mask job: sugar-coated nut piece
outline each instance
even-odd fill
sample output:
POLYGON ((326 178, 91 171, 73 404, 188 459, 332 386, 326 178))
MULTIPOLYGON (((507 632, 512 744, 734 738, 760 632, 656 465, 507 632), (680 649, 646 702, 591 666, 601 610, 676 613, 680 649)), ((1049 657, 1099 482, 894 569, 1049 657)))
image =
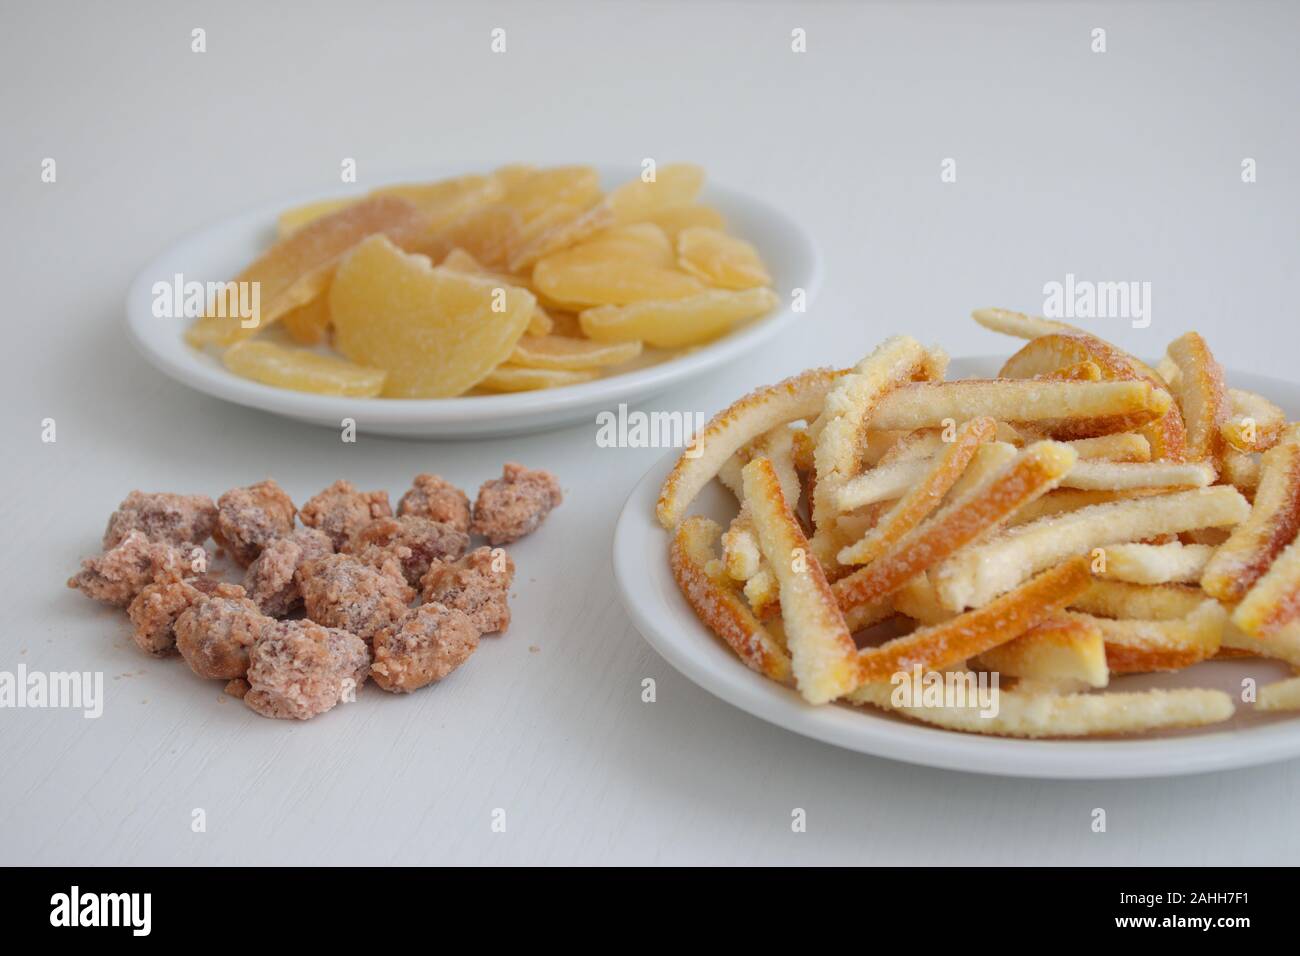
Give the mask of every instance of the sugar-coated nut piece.
POLYGON ((471 520, 470 502, 466 494, 459 488, 435 474, 422 473, 413 478, 412 487, 398 501, 397 516, 420 516, 451 525, 461 532, 469 532, 471 520))
POLYGON ((360 492, 347 480, 339 480, 307 501, 300 512, 303 523, 326 533, 330 538, 336 550, 342 550, 356 532, 372 520, 381 517, 390 517, 392 513, 386 491, 360 492))
POLYGON ((334 552, 333 544, 327 535, 317 529, 305 528, 269 543, 247 569, 244 580, 244 587, 250 597, 266 615, 278 618, 286 616, 301 603, 301 594, 295 576, 297 569, 307 562, 330 555, 334 552))
POLYGON ((217 507, 208 496, 165 493, 149 493, 133 490, 110 517, 103 538, 104 550, 115 548, 133 529, 142 532, 152 541, 177 545, 188 544, 203 544, 211 535, 217 523, 217 507))
POLYGON ((414 593, 406 584, 399 565, 390 559, 378 568, 364 563, 353 555, 335 554, 306 563, 296 572, 308 617, 324 626, 346 630, 369 642, 378 631, 401 620, 405 615, 414 593))
POLYGON ((188 578, 164 577, 145 586, 128 606, 127 613, 133 625, 133 640, 140 649, 156 657, 166 657, 176 653, 174 626, 181 614, 210 596, 240 597, 243 593, 239 588, 208 577, 188 578))
POLYGON ((246 598, 241 587, 230 585, 223 592, 201 601, 179 615, 174 625, 176 646, 193 671, 201 677, 227 680, 244 676, 248 666, 248 651, 265 628, 275 623, 273 619, 263 614, 254 602, 246 598))
POLYGON ((250 708, 265 717, 305 720, 331 710, 342 698, 349 685, 354 688, 365 680, 369 663, 369 650, 361 639, 346 631, 324 627, 310 620, 272 622, 264 629, 250 651, 247 674, 248 688, 242 699, 250 708))
POLYGON ((502 478, 487 481, 480 489, 474 506, 472 531, 485 537, 492 545, 508 544, 530 533, 538 527, 551 510, 562 502, 562 494, 559 483, 553 474, 544 470, 530 470, 516 463, 508 463, 504 466, 502 478))
POLYGON ((397 518, 380 518, 370 522, 357 532, 344 550, 355 555, 368 564, 382 563, 385 557, 391 557, 399 563, 406 581, 414 587, 435 561, 454 560, 464 554, 469 542, 469 535, 448 524, 425 517, 404 516, 397 518))
POLYGON ((185 554, 173 545, 151 541, 141 530, 130 530, 121 541, 101 555, 84 559, 80 571, 66 582, 69 587, 79 589, 93 599, 116 606, 125 607, 149 584, 158 578, 181 578, 187 565, 185 554))
POLYGON ((444 678, 467 660, 477 647, 479 632, 471 620, 461 611, 435 603, 428 603, 412 611, 399 623, 378 633, 374 640, 374 661, 371 671, 377 684, 383 689, 394 692, 407 693, 444 678))
POLYGON ((508 592, 513 580, 515 569, 513 560, 504 551, 487 547, 480 547, 458 562, 435 561, 421 581, 423 602, 437 603, 465 612, 480 633, 504 632, 510 623, 508 592))
POLYGON ((267 544, 292 532, 296 509, 291 499, 275 481, 270 479, 248 486, 227 491, 218 500, 218 516, 213 538, 229 552, 233 560, 245 568, 257 557, 267 544))
POLYGON ((237 699, 243 699, 249 691, 249 685, 246 679, 242 678, 236 678, 229 681, 224 688, 224 693, 237 699))

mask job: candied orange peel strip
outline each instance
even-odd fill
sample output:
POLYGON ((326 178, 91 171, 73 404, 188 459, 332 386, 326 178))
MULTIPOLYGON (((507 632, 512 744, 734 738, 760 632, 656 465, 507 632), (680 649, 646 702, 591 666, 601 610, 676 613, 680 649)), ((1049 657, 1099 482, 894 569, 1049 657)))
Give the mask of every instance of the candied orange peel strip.
POLYGON ((1075 449, 1081 461, 1102 460, 1117 462, 1149 462, 1152 457, 1151 445, 1148 439, 1140 434, 1127 432, 1070 441, 1070 446, 1075 449))
POLYGON ((929 466, 918 482, 858 542, 840 550, 838 558, 841 564, 867 564, 885 552, 939 507, 943 498, 967 468, 980 445, 991 440, 997 431, 993 419, 985 417, 971 420, 960 427, 951 443, 929 466))
POLYGON ((1287 423, 1285 412, 1262 395, 1229 387, 1230 417, 1221 426, 1221 438, 1239 452, 1266 451, 1278 442, 1287 423))
POLYGON ((656 515, 662 526, 670 530, 684 517, 686 510, 704 487, 719 471, 727 460, 744 445, 779 425, 813 416, 818 413, 835 381, 842 373, 823 368, 806 371, 776 384, 757 389, 714 416, 701 431, 666 478, 656 505, 656 515))
MULTIPOLYGON (((1168 391, 1168 383, 1147 365, 1123 350, 1104 340, 1080 330, 1070 330, 1035 337, 1003 365, 998 376, 1013 378, 1060 375, 1085 363, 1095 364, 1104 380, 1142 380, 1163 391, 1168 391)), ((1142 426, 1142 434, 1149 439, 1152 458, 1181 462, 1185 458, 1186 435, 1181 411, 1176 403, 1172 403, 1159 418, 1142 426)))
POLYGON ((1207 593, 1226 603, 1238 603, 1266 572, 1273 561, 1300 532, 1300 432, 1292 431, 1285 440, 1265 453, 1261 459, 1260 476, 1250 514, 1215 552, 1205 569, 1201 585, 1207 593))
POLYGON ((699 618, 730 646, 748 667, 772 679, 783 683, 791 678, 790 658, 753 614, 735 589, 719 577, 709 572, 710 562, 714 560, 714 545, 722 529, 713 521, 694 515, 678 525, 670 552, 670 565, 677 584, 699 618))
POLYGON ((1167 354, 1179 371, 1171 388, 1181 408, 1186 429, 1187 457, 1191 460, 1215 459, 1221 454, 1223 443, 1221 429, 1228 423, 1231 409, 1221 368, 1199 333, 1189 332, 1168 345, 1167 354))
POLYGON ((1184 618, 1195 611, 1204 599, 1204 594, 1197 588, 1177 584, 1143 585, 1094 577, 1088 590, 1070 605, 1072 609, 1096 616, 1119 619, 1166 620, 1184 618))
POLYGON ((1105 569, 1097 572, 1099 577, 1139 584, 1194 584, 1200 580, 1215 548, 1204 544, 1184 544, 1180 540, 1163 544, 1127 543, 1108 546, 1105 550, 1105 569))
POLYGON ((834 590, 841 607, 846 609, 858 604, 878 601, 890 595, 916 574, 930 567, 998 525, 1019 508, 1056 485, 1077 460, 1076 454, 1061 442, 1043 441, 1029 446, 1005 469, 940 510, 870 564, 835 583, 834 590))
POLYGON ((1021 586, 982 607, 972 610, 941 623, 922 628, 875 648, 864 649, 858 653, 858 683, 887 681, 896 673, 909 671, 918 666, 925 670, 941 670, 1010 641, 1065 607, 1088 587, 1089 573, 1086 559, 1076 558, 1043 572, 1021 586))
POLYGON ((832 496, 837 487, 855 474, 859 461, 859 438, 879 401, 892 390, 921 372, 927 360, 926 349, 914 339, 906 336, 894 336, 885 341, 837 382, 827 397, 819 419, 812 427, 817 430, 813 459, 817 482, 813 500, 813 525, 819 529, 829 524, 835 513, 832 496))
POLYGON ((778 582, 786 636, 797 687, 807 701, 823 704, 845 694, 856 683, 856 648, 830 587, 783 495, 778 477, 770 460, 762 457, 753 460, 742 469, 745 498, 763 554, 778 582))
POLYGON ((1067 333, 1081 331, 1077 328, 1061 322, 1001 308, 983 308, 972 311, 972 316, 977 323, 991 330, 1023 339, 1032 339, 1042 336, 1057 333, 1067 333))
POLYGON ((1105 645, 1107 665, 1112 673, 1119 674, 1178 670, 1212 657, 1219 651, 1228 616, 1223 607, 1214 599, 1204 599, 1183 619, 1114 619, 1073 612, 1100 630, 1105 645))
POLYGON ((1097 688, 1107 686, 1109 679, 1106 651, 1100 627, 1080 615, 1057 613, 1048 617, 1013 640, 988 650, 972 660, 972 664, 981 669, 1023 679, 1062 684, 1079 684, 1097 688))
POLYGON ((881 399, 872 417, 873 428, 910 429, 942 425, 945 420, 961 421, 985 415, 1014 425, 1025 423, 1038 425, 1056 438, 1083 438, 1134 429, 1164 414, 1172 404, 1169 393, 1143 381, 1084 382, 1029 380, 962 380, 937 383, 914 383, 899 388, 881 399))
POLYGON ((1143 488, 1196 488, 1210 486, 1218 476, 1214 465, 1206 461, 1180 462, 1159 461, 1149 462, 1094 461, 1081 461, 1062 482, 1062 487, 1084 490, 1125 490, 1143 488))
POLYGON ((1231 697, 1222 691, 1196 688, 1134 692, 1075 693, 1061 694, 1017 690, 999 691, 997 715, 987 715, 977 703, 958 707, 896 706, 892 703, 893 686, 886 683, 865 685, 850 696, 853 703, 874 705, 938 727, 964 732, 1028 738, 1114 735, 1204 725, 1228 720, 1235 712, 1231 697))
POLYGON ((1256 704, 1256 708, 1263 711, 1281 711, 1300 710, 1300 677, 1294 677, 1285 680, 1274 682, 1260 686, 1256 704))
POLYGON ((1237 490, 1224 485, 1097 505, 1020 525, 991 540, 955 554, 934 569, 932 577, 944 605, 953 609, 978 605, 1015 586, 1030 575, 1069 556, 1088 553, 1095 548, 1199 528, 1232 526, 1245 519, 1250 506, 1237 490))
POLYGON ((1300 540, 1293 540, 1277 557, 1232 612, 1232 623, 1254 637, 1265 638, 1300 618, 1300 540))

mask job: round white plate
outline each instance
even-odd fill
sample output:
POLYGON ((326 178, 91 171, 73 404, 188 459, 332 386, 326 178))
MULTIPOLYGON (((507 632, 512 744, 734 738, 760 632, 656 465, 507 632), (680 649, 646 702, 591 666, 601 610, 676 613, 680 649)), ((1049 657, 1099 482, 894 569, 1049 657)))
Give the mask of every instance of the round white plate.
MULTIPOLYGON (((1300 716, 1267 715, 1241 703, 1233 720, 1209 727, 1122 738, 1042 741, 985 737, 933 728, 871 708, 808 705, 796 692, 749 671, 697 618, 676 587, 668 565, 669 536, 656 522, 653 508, 663 480, 679 455, 674 451, 649 471, 632 492, 616 526, 613 549, 614 571, 620 595, 637 629, 671 665, 704 689, 739 708, 790 731, 855 751, 922 765, 996 775, 1085 779, 1171 776, 1262 764, 1300 755, 1300 716)), ((1287 668, 1274 662, 1243 659, 1206 662, 1173 674, 1127 676, 1112 681, 1112 689, 1185 686, 1217 687, 1239 699, 1242 677, 1251 676, 1261 683, 1290 676, 1287 668)), ((1300 385, 1232 371, 1226 377, 1235 386, 1258 391, 1281 405, 1293 417, 1300 417, 1300 385)), ((725 523, 735 512, 735 500, 714 481, 691 509, 725 523)), ((1002 360, 987 358, 953 361, 951 377, 994 374, 1002 360)))
MULTIPOLYGON (((789 307, 791 289, 804 289, 810 306, 821 283, 821 259, 812 239, 798 222, 754 196, 707 183, 700 199, 724 213, 731 231, 755 244, 767 264, 784 305, 713 343, 655 364, 583 384, 533 392, 430 400, 358 399, 311 395, 252 382, 229 373, 216 357, 196 351, 181 338, 190 318, 157 318, 153 311, 155 282, 172 283, 178 273, 187 281, 228 281, 274 239, 276 218, 286 208, 332 195, 329 191, 289 198, 213 225, 179 241, 148 263, 134 278, 126 299, 127 327, 134 342, 151 364, 185 385, 228 401, 336 429, 345 416, 356 420, 358 430, 377 434, 434 438, 461 438, 520 434, 592 419, 601 410, 646 400, 681 382, 729 362, 759 345, 797 317, 789 307)), ((638 176, 635 167, 600 167, 606 189, 638 176)), ((426 180, 463 173, 466 169, 427 170, 386 178, 389 182, 426 180)), ((354 188, 333 190, 333 196, 357 192, 354 188)))

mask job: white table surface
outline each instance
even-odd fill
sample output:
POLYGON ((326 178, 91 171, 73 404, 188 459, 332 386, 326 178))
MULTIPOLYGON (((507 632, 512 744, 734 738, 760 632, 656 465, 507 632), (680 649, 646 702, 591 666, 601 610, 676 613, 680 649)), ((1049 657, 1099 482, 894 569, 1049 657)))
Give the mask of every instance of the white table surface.
POLYGON ((340 160, 355 156, 365 177, 435 162, 699 160, 721 181, 768 196, 808 221, 827 258, 827 285, 805 326, 716 380, 663 397, 654 408, 711 412, 745 389, 809 365, 849 359, 900 328, 964 355, 1005 350, 1010 343, 971 325, 968 309, 989 303, 1038 311, 1044 283, 1065 277, 1152 282, 1153 324, 1144 331, 1110 319, 1097 330, 1146 355, 1191 326, 1206 334, 1225 364, 1289 378, 1300 341, 1292 284, 1298 269, 1297 7, 1277 4, 859 6, 847 3, 319 4, 296 14, 289 5, 24 2, 7 4, 0 39, 0 181, 3 198, 3 526, 0 669, 104 670, 107 700, 99 721, 68 711, 0 711, 0 863, 713 863, 1110 864, 1293 863, 1299 850, 1300 762, 1168 781, 1073 784, 987 778, 921 769, 839 751, 764 724, 708 696, 663 664, 629 625, 612 587, 609 537, 626 493, 659 452, 597 448, 594 424, 524 439, 435 444, 338 435, 223 404, 167 380, 139 359, 122 334, 121 297, 135 268, 175 237, 233 212, 337 180, 340 160), (472 490, 510 458, 557 471, 569 497, 539 533, 517 546, 516 624, 445 684, 402 699, 365 687, 356 702, 306 724, 262 720, 175 661, 154 662, 132 648, 124 619, 62 587, 118 500, 135 487, 212 493, 274 475, 299 502, 338 476, 399 495, 414 472, 432 469, 472 490), (507 29, 507 54, 488 51, 492 27, 507 29), (792 28, 807 29, 808 53, 789 52, 792 28), (207 29, 207 53, 190 53, 191 28, 207 29), (1108 53, 1089 52, 1092 28, 1106 28, 1108 53), (942 158, 958 160, 958 182, 940 183, 942 158), (1242 158, 1257 159, 1258 183, 1240 182, 1242 158), (658 703, 640 702, 642 678, 657 679, 658 703), (40 182, 42 158, 57 159, 57 183, 40 182), (40 442, 43 418, 57 419, 57 444, 40 442), (792 808, 807 810, 807 833, 791 833, 792 808), (1108 833, 1091 832, 1094 807, 1107 809, 1108 833), (506 833, 490 830, 493 809, 506 809, 506 833), (206 810, 207 832, 191 832, 193 809, 206 810))

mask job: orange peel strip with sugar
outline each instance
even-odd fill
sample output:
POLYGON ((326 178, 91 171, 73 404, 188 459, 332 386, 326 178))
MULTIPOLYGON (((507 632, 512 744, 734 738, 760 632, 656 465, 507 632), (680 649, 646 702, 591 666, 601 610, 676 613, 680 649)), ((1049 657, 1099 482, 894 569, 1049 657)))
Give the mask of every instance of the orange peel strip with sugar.
POLYGON ((793 672, 799 692, 811 703, 825 703, 847 692, 856 684, 856 647, 819 563, 813 557, 804 534, 784 498, 777 474, 770 460, 760 456, 742 468, 745 498, 763 554, 779 584, 779 597, 793 672))
POLYGON ((710 562, 714 560, 714 544, 721 529, 716 523, 699 516, 692 516, 678 525, 670 552, 670 565, 675 579, 684 596, 701 621, 728 644, 748 667, 781 683, 791 678, 790 658, 751 612, 735 589, 709 572, 710 562))
POLYGON ((887 681, 898 672, 907 672, 918 666, 925 670, 941 670, 1008 642, 1060 611, 1087 588, 1090 579, 1086 559, 1075 558, 1041 573, 1022 585, 983 606, 934 625, 927 626, 875 648, 863 649, 858 656, 858 679, 860 683, 887 681))
POLYGON ((857 604, 878 602, 900 588, 910 579, 997 526, 1020 507, 1054 487, 1077 460, 1076 453, 1059 442, 1043 441, 1029 446, 1006 468, 962 497, 945 506, 869 565, 835 582, 834 590, 841 608, 847 609, 857 604))
POLYGON ((1259 480, 1250 514, 1217 550, 1206 567, 1200 583, 1207 594, 1232 605, 1241 600, 1268 569, 1274 560, 1300 533, 1300 432, 1291 431, 1283 441, 1262 455, 1259 480))
POLYGON ((809 370, 775 384, 757 389, 715 415, 700 432, 666 478, 656 505, 656 516, 664 528, 671 530, 684 517, 686 510, 709 481, 716 476, 726 461, 744 445, 779 425, 813 416, 821 409, 837 377, 845 373, 823 368, 809 370))
POLYGON ((953 442, 933 461, 919 482, 858 541, 839 552, 838 559, 842 564, 866 564, 885 552, 939 507, 944 496, 964 472, 981 444, 993 439, 996 429, 993 419, 985 417, 966 422, 958 430, 953 442))

